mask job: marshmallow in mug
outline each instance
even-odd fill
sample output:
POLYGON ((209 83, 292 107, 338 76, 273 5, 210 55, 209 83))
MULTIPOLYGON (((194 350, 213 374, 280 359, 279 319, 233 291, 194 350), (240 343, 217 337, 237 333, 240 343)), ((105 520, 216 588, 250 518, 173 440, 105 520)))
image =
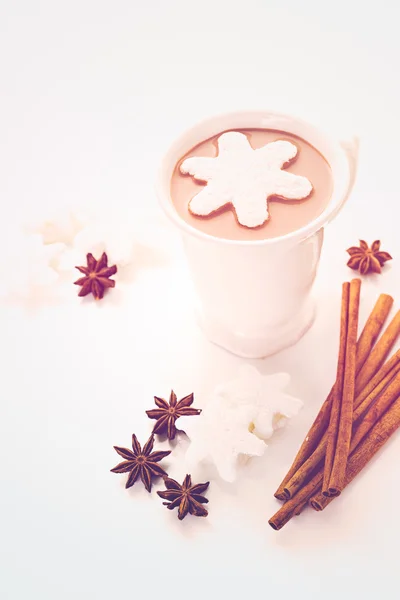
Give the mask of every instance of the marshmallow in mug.
POLYGON ((297 146, 288 141, 282 140, 271 142, 258 149, 253 149, 246 135, 233 131, 224 133, 218 139, 218 156, 214 158, 206 157, 191 157, 184 160, 180 166, 181 174, 189 174, 197 180, 208 184, 189 201, 189 209, 192 214, 199 216, 208 216, 230 203, 234 208, 239 224, 251 228, 263 225, 269 218, 267 198, 274 196, 289 200, 303 200, 311 194, 313 187, 308 178, 281 170, 297 157, 297 146))

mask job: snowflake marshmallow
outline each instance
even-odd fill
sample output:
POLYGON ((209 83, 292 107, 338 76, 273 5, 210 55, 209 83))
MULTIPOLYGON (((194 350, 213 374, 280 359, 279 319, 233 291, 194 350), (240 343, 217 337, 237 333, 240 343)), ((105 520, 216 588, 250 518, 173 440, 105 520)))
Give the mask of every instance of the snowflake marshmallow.
POLYGON ((298 150, 295 144, 285 140, 279 140, 269 143, 258 149, 253 149, 246 135, 242 133, 232 131, 221 134, 218 140, 218 157, 190 157, 184 160, 180 166, 181 173, 191 175, 195 180, 206 183, 205 187, 190 200, 188 208, 192 214, 203 217, 211 215, 228 205, 233 207, 240 225, 251 228, 261 226, 269 219, 268 198, 274 196, 289 200, 303 200, 311 194, 313 188, 311 183, 307 178, 282 170, 287 165, 296 158, 298 150))
POLYGON ((290 384, 290 376, 286 373, 278 373, 266 376, 261 375, 256 368, 250 365, 243 365, 239 370, 238 377, 230 382, 220 385, 215 389, 215 393, 222 398, 224 398, 237 408, 244 407, 248 408, 251 419, 247 427, 259 438, 263 440, 269 439, 275 430, 282 428, 288 419, 297 414, 303 403, 296 398, 282 391, 290 384))
POLYGON ((116 263, 120 266, 125 266, 131 263, 133 259, 134 249, 134 235, 130 227, 118 222, 109 221, 108 223, 104 222, 95 222, 87 226, 75 236, 74 247, 79 251, 83 253, 92 252, 95 256, 99 256, 105 251, 109 259, 110 263, 116 263))
POLYGON ((75 237, 85 226, 88 222, 88 215, 77 209, 73 209, 62 207, 54 207, 46 213, 37 215, 34 220, 26 225, 25 229, 28 233, 41 234, 44 244, 63 243, 68 246, 72 245, 75 237))
POLYGON ((26 236, 14 234, 6 247, 6 253, 2 254, 8 258, 0 267, 1 282, 0 289, 0 295, 3 299, 21 304, 27 307, 42 304, 52 300, 57 292, 56 288, 59 278, 56 270, 61 256, 64 250, 64 244, 59 243, 55 244, 44 245, 41 236, 37 235, 26 236))
POLYGON ((222 479, 228 482, 233 482, 236 477, 236 469, 240 456, 249 457, 262 456, 266 448, 265 443, 250 432, 246 424, 251 419, 247 407, 235 407, 228 401, 218 396, 211 395, 208 403, 195 423, 190 423, 188 417, 182 417, 180 426, 188 436, 191 442, 185 457, 189 470, 193 470, 198 463, 213 463, 222 479))
POLYGON ((184 417, 181 418, 182 428, 187 434, 191 441, 186 457, 189 465, 207 461, 214 463, 221 477, 227 481, 233 481, 236 476, 236 467, 241 457, 262 456, 267 446, 264 441, 271 437, 274 431, 284 426, 288 418, 296 415, 302 406, 303 402, 283 392, 290 380, 289 375, 282 373, 266 376, 261 375, 256 368, 250 365, 243 365, 239 370, 238 376, 233 380, 218 386, 214 391, 202 413, 194 423, 184 417))

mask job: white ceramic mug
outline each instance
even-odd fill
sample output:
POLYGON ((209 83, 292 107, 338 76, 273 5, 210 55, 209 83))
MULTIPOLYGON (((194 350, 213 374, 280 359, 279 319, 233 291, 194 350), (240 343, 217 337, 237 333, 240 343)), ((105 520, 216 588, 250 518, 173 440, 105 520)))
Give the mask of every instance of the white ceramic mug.
POLYGON ((357 162, 357 142, 345 144, 334 140, 306 122, 293 117, 269 111, 247 111, 222 115, 207 119, 183 133, 169 149, 162 162, 157 184, 157 194, 162 207, 182 233, 187 256, 199 300, 199 321, 207 337, 213 342, 238 355, 249 358, 260 358, 274 353, 298 341, 312 324, 315 311, 310 293, 319 261, 323 238, 324 227, 339 211, 350 193, 355 177, 357 162), (302 228, 283 236, 266 240, 246 241, 229 240, 213 237, 192 227, 179 216, 172 203, 170 192, 171 177, 176 163, 195 145, 227 129, 246 129, 251 128, 271 129, 288 132, 304 139, 316 148, 330 164, 334 180, 332 196, 327 207, 319 217, 302 228))

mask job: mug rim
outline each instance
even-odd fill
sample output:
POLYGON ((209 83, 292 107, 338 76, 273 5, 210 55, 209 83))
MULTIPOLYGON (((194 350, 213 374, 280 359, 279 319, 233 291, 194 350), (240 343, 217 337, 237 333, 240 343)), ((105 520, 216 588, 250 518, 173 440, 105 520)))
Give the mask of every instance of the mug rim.
POLYGON ((159 202, 164 212, 170 220, 188 235, 193 236, 205 241, 231 246, 243 246, 247 247, 266 246, 302 241, 317 232, 335 217, 343 206, 351 183, 349 162, 345 150, 337 139, 333 138, 327 133, 304 120, 295 116, 271 110, 242 110, 233 112, 223 113, 205 118, 191 127, 184 130, 169 147, 162 160, 158 172, 156 183, 156 193, 159 202), (188 143, 187 152, 197 144, 228 129, 239 129, 252 128, 286 130, 280 128, 286 126, 293 126, 297 130, 305 130, 309 131, 309 136, 301 135, 288 129, 287 132, 303 138, 320 152, 331 168, 333 177, 333 190, 328 204, 319 216, 302 227, 281 236, 257 240, 237 240, 214 236, 198 229, 186 222, 178 213, 173 204, 169 186, 173 170, 178 161, 186 153, 180 150, 190 138, 196 137, 197 141, 188 143), (316 144, 310 141, 309 137, 318 139, 324 147, 325 152, 316 144), (214 129, 219 131, 210 135, 206 134, 201 135, 200 130, 210 131, 214 129), (249 123, 253 120, 264 122, 264 126, 256 126, 249 123), (237 121, 250 124, 245 125, 234 125, 237 121), (327 150, 331 155, 331 160, 326 156, 327 150), (166 177, 168 182, 168 187, 165 181, 166 177))

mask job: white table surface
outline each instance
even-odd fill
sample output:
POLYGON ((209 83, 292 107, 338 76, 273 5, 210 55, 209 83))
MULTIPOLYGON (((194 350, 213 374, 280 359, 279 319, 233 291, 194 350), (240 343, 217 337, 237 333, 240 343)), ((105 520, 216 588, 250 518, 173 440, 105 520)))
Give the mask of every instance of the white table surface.
MULTIPOLYGON (((107 600, 113 598, 241 597, 300 598, 352 598, 397 597, 399 533, 400 433, 348 490, 321 515, 309 510, 278 533, 266 523, 279 504, 271 496, 334 379, 341 282, 353 274, 346 267, 345 248, 362 238, 379 238, 395 258, 380 277, 366 279, 362 293, 362 322, 381 291, 396 295, 399 307, 399 181, 400 97, 398 67, 400 44, 396 3, 390 0, 373 3, 340 0, 334 3, 267 0, 225 1, 54 0, 2 0, 0 7, 0 178, 1 228, 26 219, 40 208, 91 203, 137 225, 154 249, 139 256, 133 282, 118 289, 100 304, 78 301, 74 286, 56 306, 29 314, 16 307, 1 307, 0 338, 1 365, 0 592, 1 600, 107 600), (241 360, 208 343, 195 326, 191 308, 191 290, 179 240, 158 209, 153 190, 154 175, 160 155, 174 137, 187 126, 209 114, 250 107, 264 107, 293 112, 341 135, 359 134, 361 142, 359 177, 350 201, 328 231, 315 291, 319 308, 314 328, 294 347, 264 361, 252 361, 262 372, 287 371, 292 377, 290 391, 304 400, 305 408, 270 444, 264 457, 253 461, 232 486, 214 478, 209 489, 209 518, 179 521, 139 484, 125 492, 124 477, 108 472, 118 461, 112 445, 128 445, 133 431, 145 440, 151 425, 142 412, 151 407, 153 394, 166 395, 172 386, 180 396, 193 391, 200 406, 214 385, 234 376, 241 360)), ((171 463, 170 474, 179 479, 184 475, 182 446, 171 463)))

